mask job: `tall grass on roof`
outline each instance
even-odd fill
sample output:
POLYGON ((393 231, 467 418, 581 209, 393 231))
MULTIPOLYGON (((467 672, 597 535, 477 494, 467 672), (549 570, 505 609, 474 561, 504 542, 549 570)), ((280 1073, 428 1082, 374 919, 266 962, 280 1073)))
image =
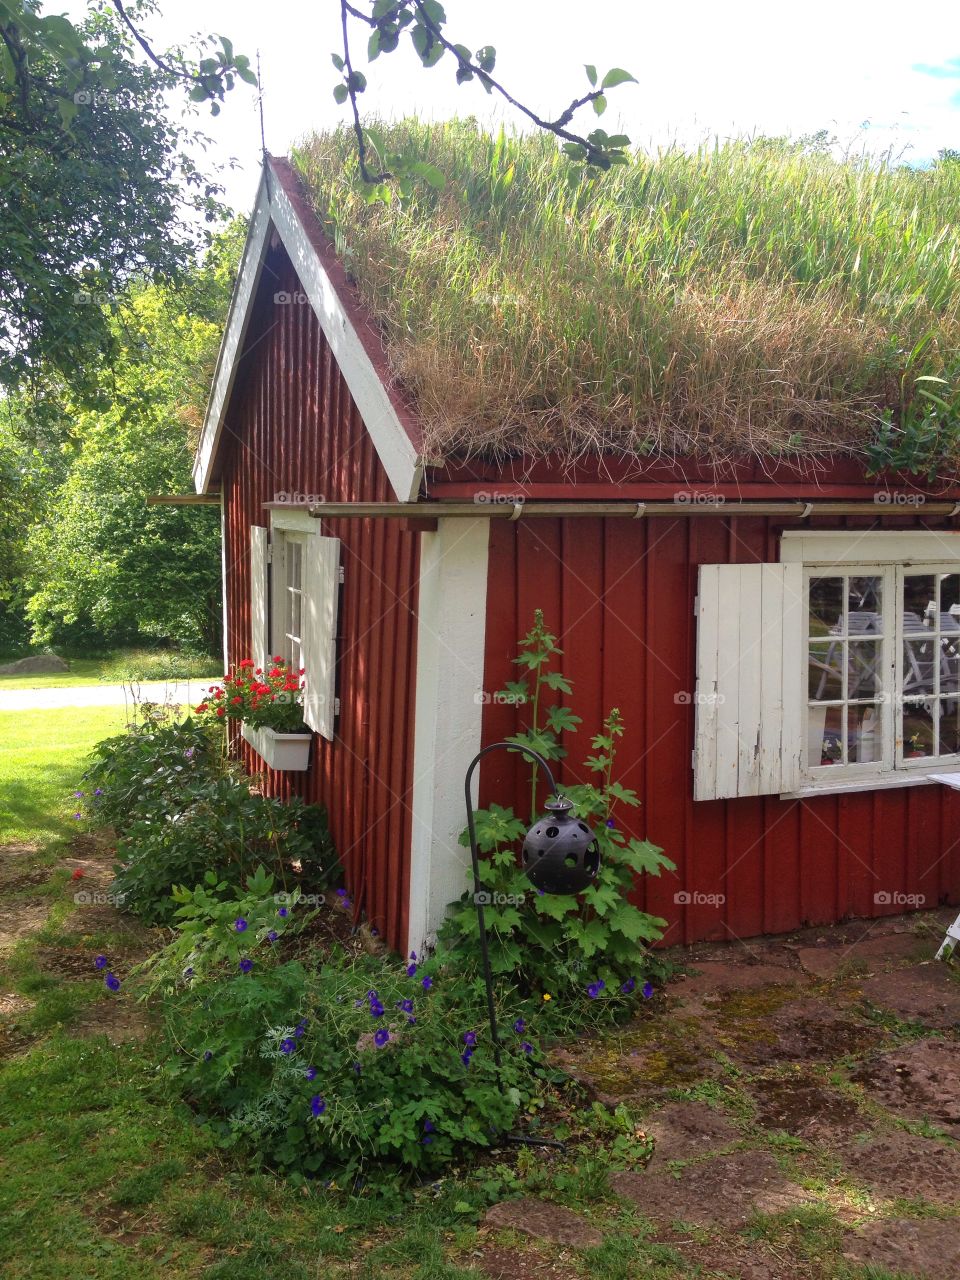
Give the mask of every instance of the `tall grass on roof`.
POLYGON ((357 179, 352 137, 346 130, 309 137, 294 156, 319 212, 384 335, 395 376, 420 406, 430 455, 624 453, 632 455, 698 456, 719 463, 750 454, 810 461, 831 453, 871 456, 875 464, 939 457, 941 471, 954 470, 960 452, 953 380, 960 382, 960 163, 923 170, 860 160, 839 161, 781 140, 736 140, 688 151, 675 146, 599 176, 585 176, 557 153, 550 137, 486 135, 470 120, 436 125, 407 122, 384 130, 388 147, 429 161, 447 177, 441 191, 424 183, 409 200, 369 204, 357 179))

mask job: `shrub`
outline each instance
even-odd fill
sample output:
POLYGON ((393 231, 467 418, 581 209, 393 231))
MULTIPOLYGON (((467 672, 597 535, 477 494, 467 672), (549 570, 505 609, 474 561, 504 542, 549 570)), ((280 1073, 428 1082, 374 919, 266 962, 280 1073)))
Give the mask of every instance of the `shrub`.
MULTIPOLYGON (((625 731, 618 710, 612 709, 592 744, 593 753, 583 766, 596 775, 596 783, 564 785, 562 790, 575 804, 579 816, 594 829, 601 851, 601 868, 594 882, 579 894, 548 894, 535 890, 517 860, 517 848, 528 826, 509 809, 494 804, 476 814, 481 881, 492 902, 485 910, 492 969, 501 981, 515 985, 523 998, 543 991, 568 998, 551 1006, 555 1014, 577 1023, 585 1012, 616 1015, 651 990, 647 979, 661 968, 646 946, 660 937, 665 921, 640 910, 629 901, 639 874, 657 874, 674 866, 651 842, 630 837, 618 827, 614 809, 639 807, 637 795, 614 779, 617 744, 625 731)), ((575 732, 581 720, 562 705, 544 706, 551 692, 571 693, 571 684, 550 665, 562 653, 539 612, 515 662, 528 674, 498 694, 530 709, 530 726, 507 740, 533 750, 551 762, 565 756, 559 734, 575 732)), ((441 951, 467 966, 476 965, 478 925, 472 890, 453 906, 440 934, 441 951)), ((531 768, 531 822, 536 815, 537 769, 531 768)), ((467 831, 462 832, 460 844, 469 845, 467 831)))
POLYGON ((223 669, 221 661, 211 656, 187 651, 167 650, 150 651, 146 650, 138 650, 113 657, 103 663, 100 670, 100 679, 113 683, 134 683, 144 681, 177 681, 217 677, 223 669))
POLYGON ((189 718, 180 723, 162 723, 148 711, 142 724, 130 726, 125 732, 101 741, 92 751, 89 764, 83 775, 83 800, 88 820, 100 826, 113 826, 119 833, 127 830, 137 821, 148 816, 159 822, 180 811, 200 788, 223 774, 224 764, 220 735, 196 720, 189 718))
POLYGON ((283 800, 252 794, 245 783, 222 776, 191 791, 179 811, 139 816, 119 843, 114 893, 123 896, 124 907, 150 923, 169 923, 177 906, 172 894, 174 886, 198 886, 209 870, 227 886, 239 887, 260 863, 275 869, 286 889, 298 884, 319 890, 329 883, 338 866, 323 809, 294 798, 283 800), (294 878, 292 864, 298 863, 302 871, 294 878))
POLYGON ((264 925, 276 912, 272 899, 244 905, 250 919, 248 952, 237 960, 236 926, 211 903, 206 927, 201 926, 202 906, 195 894, 190 907, 191 947, 209 958, 215 946, 227 949, 212 967, 195 967, 168 984, 163 1001, 167 1070, 226 1145, 241 1143, 269 1163, 297 1173, 356 1173, 369 1161, 416 1170, 434 1168, 463 1153, 465 1146, 487 1147, 512 1126, 521 1108, 529 1105, 539 1069, 539 1055, 522 1024, 504 1037, 502 1070, 498 1073, 493 1058, 482 995, 477 985, 410 961, 335 953, 317 967, 281 958, 264 925))

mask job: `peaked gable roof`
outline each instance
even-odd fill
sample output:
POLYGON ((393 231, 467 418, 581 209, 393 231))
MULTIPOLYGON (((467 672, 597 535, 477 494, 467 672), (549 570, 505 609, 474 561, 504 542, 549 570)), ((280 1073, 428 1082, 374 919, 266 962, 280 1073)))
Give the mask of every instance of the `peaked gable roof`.
POLYGON ((356 301, 345 273, 327 243, 320 224, 302 190, 298 175, 286 159, 266 157, 221 345, 194 465, 194 481, 197 492, 209 492, 219 479, 227 413, 245 346, 267 251, 275 232, 289 257, 325 337, 338 364, 398 500, 416 502, 420 489, 423 469, 417 420, 389 385, 388 365, 379 334, 356 301))

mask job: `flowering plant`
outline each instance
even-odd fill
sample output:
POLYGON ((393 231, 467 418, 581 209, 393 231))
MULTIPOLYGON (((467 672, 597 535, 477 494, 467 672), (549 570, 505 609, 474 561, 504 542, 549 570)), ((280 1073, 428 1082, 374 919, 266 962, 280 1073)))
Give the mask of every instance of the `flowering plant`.
POLYGON ((222 685, 211 685, 204 700, 195 708, 196 714, 204 718, 222 721, 228 719, 242 720, 252 728, 269 728, 281 733, 306 731, 303 716, 304 667, 297 671, 288 667, 283 658, 278 656, 271 659, 265 670, 255 666, 253 659, 243 659, 231 673, 224 676, 222 685))

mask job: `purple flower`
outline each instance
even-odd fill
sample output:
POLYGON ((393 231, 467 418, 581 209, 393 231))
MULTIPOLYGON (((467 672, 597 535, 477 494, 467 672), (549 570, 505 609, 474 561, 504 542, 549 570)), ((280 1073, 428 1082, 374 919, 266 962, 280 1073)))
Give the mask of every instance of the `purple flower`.
POLYGON ((296 1050, 296 1043, 294 1039, 288 1037, 281 1040, 279 1047, 282 1053, 288 1055, 292 1053, 296 1050))
POLYGON ((192 978, 194 975, 194 971, 192 967, 186 967, 183 972, 183 977, 186 979, 192 978))
POLYGON ((281 907, 278 911, 278 916, 282 918, 286 918, 289 913, 287 907, 281 907))
POLYGON ((239 961, 239 968, 242 973, 247 974, 253 969, 253 961, 250 959, 245 957, 239 961))
POLYGON ((203 1057, 204 1061, 208 1061, 211 1060, 213 1055, 211 1051, 208 1050, 204 1052, 203 1057))
POLYGON ((460 1056, 463 1065, 469 1068, 473 1050, 468 1047, 460 1056))
POLYGON ((621 986, 620 990, 622 994, 629 995, 635 989, 636 983, 635 978, 631 977, 625 982, 621 986))
POLYGON ((415 951, 411 951, 409 958, 412 962, 417 960, 417 954, 415 951))
POLYGON ((463 1040, 466 1046, 472 1048, 476 1045, 477 1037, 476 1033, 472 1031, 463 1034, 463 1040))
POLYGON ((353 1069, 356 1074, 361 1074, 362 1068, 360 1061, 353 1064, 353 1069))
POLYGON ((241 917, 236 920, 234 926, 236 931, 242 933, 248 928, 248 924, 247 920, 241 917))
POLYGON ((113 992, 119 991, 121 985, 120 980, 113 974, 108 972, 105 978, 105 984, 107 988, 113 992))
POLYGON ((417 1020, 414 1016, 409 1016, 407 1020, 408 1025, 415 1025, 417 1020))
POLYGON ((425 1135, 421 1141, 423 1145, 427 1145, 431 1144, 434 1140, 433 1135, 425 1135))
POLYGON ((532 1044, 525 1041, 521 1043, 521 1047, 522 1051, 526 1054, 532 1054, 534 1050, 532 1044))
POLYGON ((525 1030, 526 1024, 523 1018, 519 1018, 514 1022, 513 1027, 514 1031, 518 1034, 522 1034, 525 1030))
POLYGON ((384 1015, 384 1006, 378 1001, 370 1001, 370 1012, 372 1017, 379 1018, 384 1015))
POLYGON ((268 940, 272 943, 276 942, 279 936, 276 930, 270 930, 267 935, 268 940))
POLYGON ((107 964, 107 958, 103 955, 99 955, 95 958, 94 965, 95 963, 95 968, 99 970, 105 968, 107 964))
POLYGON ((432 977, 427 976, 422 979, 421 984, 424 990, 430 990, 433 984, 432 977))
POLYGON ((429 1120, 425 1120, 423 1130, 426 1133, 432 1133, 436 1131, 435 1125, 429 1120))
POLYGON ((185 758, 189 760, 193 758, 196 749, 192 747, 185 750, 183 754, 185 758))
POLYGON ((82 820, 82 814, 79 812, 77 812, 73 814, 73 818, 76 820, 82 820))
POLYGON ((310 1066, 306 1068, 304 1073, 306 1080, 311 1081, 318 1075, 316 1067, 310 1066))
POLYGON ((94 796, 97 797, 101 796, 103 793, 103 789, 97 787, 94 792, 94 796))
POLYGON ((314 1116, 318 1117, 324 1113, 326 1109, 326 1104, 324 1098, 319 1095, 315 1095, 311 1100, 311 1111, 314 1116))
POLYGON ((592 999, 596 999, 604 988, 605 984, 603 980, 599 980, 587 986, 587 994, 592 999))
POLYGON ((347 896, 347 892, 345 888, 339 888, 335 891, 338 896, 343 898, 347 896))
POLYGON ((417 972, 417 965, 414 963, 412 963, 406 967, 406 975, 411 978, 415 976, 417 972))
POLYGON ((78 790, 73 793, 76 798, 84 798, 84 792, 78 790))
POLYGON ((654 987, 650 981, 646 981, 643 986, 642 990, 642 994, 645 999, 648 999, 652 997, 654 993, 654 987))
POLYGON ((607 828, 611 829, 615 828, 615 822, 612 818, 608 818, 605 824, 607 828))
POLYGON ((403 999, 396 1002, 396 1007, 408 1014, 413 1013, 413 1003, 412 999, 403 999))
POLYGON ((386 1028, 379 1028, 374 1035, 374 1040, 377 1047, 382 1047, 386 1044, 390 1037, 389 1032, 386 1028))

